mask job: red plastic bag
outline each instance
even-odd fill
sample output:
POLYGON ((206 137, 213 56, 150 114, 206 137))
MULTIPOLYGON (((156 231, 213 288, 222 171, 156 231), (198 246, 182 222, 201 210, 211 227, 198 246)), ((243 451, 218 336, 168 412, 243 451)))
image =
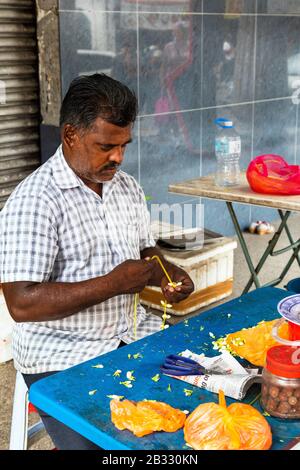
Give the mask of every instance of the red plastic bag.
POLYGON ((287 195, 300 195, 300 166, 296 165, 289 165, 281 156, 269 154, 270 155, 262 155, 255 158, 248 167, 246 175, 251 189, 255 192, 268 194, 287 195))

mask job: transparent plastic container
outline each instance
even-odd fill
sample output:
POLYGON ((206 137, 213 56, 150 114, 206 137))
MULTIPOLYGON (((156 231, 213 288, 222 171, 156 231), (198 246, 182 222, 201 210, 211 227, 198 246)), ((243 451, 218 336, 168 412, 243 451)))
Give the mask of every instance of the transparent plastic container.
POLYGON ((272 416, 287 419, 300 419, 300 352, 299 348, 287 346, 273 346, 267 353, 266 365, 263 370, 262 377, 261 402, 262 407, 272 416))
POLYGON ((217 168, 215 176, 215 184, 219 186, 231 186, 238 185, 240 181, 240 168, 239 164, 241 152, 241 141, 240 137, 235 130, 232 121, 224 118, 219 118, 215 120, 217 128, 215 140, 215 153, 217 161, 217 168))

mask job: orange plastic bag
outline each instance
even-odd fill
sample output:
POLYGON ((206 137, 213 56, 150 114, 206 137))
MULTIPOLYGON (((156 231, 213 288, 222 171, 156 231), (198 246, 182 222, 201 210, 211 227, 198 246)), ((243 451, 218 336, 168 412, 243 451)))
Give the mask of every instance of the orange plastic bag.
POLYGON ((228 408, 226 405, 224 394, 221 390, 219 396, 219 404, 213 403, 205 403, 198 406, 186 420, 184 428, 184 436, 187 444, 196 450, 266 450, 270 448, 272 444, 272 436, 270 426, 264 417, 253 407, 247 404, 237 403, 231 404, 228 408))
MULTIPOLYGON (((233 333, 227 335, 226 339, 226 343, 230 351, 247 360, 252 364, 263 367, 265 364, 267 350, 273 346, 278 344, 272 336, 272 330, 275 324, 279 320, 274 320, 266 322, 264 321, 253 327, 233 333)), ((289 338, 288 327, 287 322, 280 327, 279 332, 280 337, 287 339, 289 338)))
POLYGON ((120 430, 128 429, 129 430, 138 437, 141 437, 156 431, 174 432, 183 427, 186 417, 185 413, 180 410, 176 409, 165 403, 153 401, 146 401, 134 402, 126 399, 122 401, 115 399, 110 401, 111 417, 113 424, 120 430))
POLYGON ((246 173, 247 179, 252 190, 259 193, 283 195, 300 195, 300 166, 294 165, 289 165, 281 156, 270 154, 268 155, 262 155, 255 158, 249 165, 246 173))

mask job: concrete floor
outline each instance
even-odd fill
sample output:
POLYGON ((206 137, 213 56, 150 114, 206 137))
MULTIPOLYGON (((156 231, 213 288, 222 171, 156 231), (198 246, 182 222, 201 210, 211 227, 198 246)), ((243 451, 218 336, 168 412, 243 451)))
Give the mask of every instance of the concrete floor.
MULTIPOLYGON (((15 376, 15 372, 12 361, 0 364, 0 450, 8 449, 9 445, 9 440, 12 405, 12 400, 14 388, 15 376)), ((249 277, 248 269, 240 247, 235 251, 234 274, 234 289, 232 298, 239 296, 249 277)), ((290 256, 290 252, 287 254, 269 259, 267 265, 263 270, 260 277, 262 283, 268 282, 279 274, 290 256)), ((260 236, 256 235, 246 234, 246 238, 250 252, 254 262, 257 263, 268 242, 269 235, 260 236)), ((294 239, 299 238, 300 226, 300 216, 294 216, 290 221, 289 225, 294 239)), ((32 446, 31 449, 47 450, 53 448, 51 441, 47 435, 32 446)), ((288 280, 300 276, 300 270, 298 264, 294 262, 285 280, 278 287, 284 286, 288 280)), ((283 236, 277 247, 284 247, 288 242, 287 237, 283 236)), ((31 415, 30 421, 38 419, 31 415)), ((229 301, 228 298, 221 302, 229 301)))

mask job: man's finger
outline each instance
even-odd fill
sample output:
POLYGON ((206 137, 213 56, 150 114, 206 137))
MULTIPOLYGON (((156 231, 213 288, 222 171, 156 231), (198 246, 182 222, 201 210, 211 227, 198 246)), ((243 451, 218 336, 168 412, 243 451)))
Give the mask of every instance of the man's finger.
POLYGON ((191 279, 187 277, 185 277, 179 281, 181 282, 183 286, 192 285, 193 283, 191 279))
POLYGON ((164 287, 164 291, 167 292, 173 293, 175 289, 174 288, 174 287, 168 285, 164 287))
POLYGON ((190 283, 190 285, 185 285, 187 286, 182 285, 178 287, 174 288, 176 289, 169 287, 169 286, 164 289, 165 292, 174 293, 174 292, 179 293, 187 294, 192 292, 193 291, 193 287, 190 283))
POLYGON ((171 304, 178 303, 183 300, 188 296, 184 294, 174 293, 172 294, 166 294, 165 297, 167 301, 171 304))
POLYGON ((155 259, 153 260, 149 258, 148 259, 146 262, 149 268, 149 269, 153 270, 152 269, 156 268, 157 264, 157 263, 155 259))

